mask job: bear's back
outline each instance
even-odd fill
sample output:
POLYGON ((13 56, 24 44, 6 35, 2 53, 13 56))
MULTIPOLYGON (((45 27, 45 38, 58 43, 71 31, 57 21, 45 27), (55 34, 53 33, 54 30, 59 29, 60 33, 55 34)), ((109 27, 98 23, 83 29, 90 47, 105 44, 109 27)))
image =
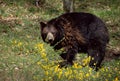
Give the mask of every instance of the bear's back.
POLYGON ((89 40, 90 39, 95 39, 98 40, 95 38, 101 38, 102 40, 106 40, 108 42, 109 41, 108 32, 107 28, 106 27, 104 22, 98 17, 94 15, 89 13, 79 12, 75 12, 71 13, 66 13, 58 17, 58 19, 62 19, 63 18, 69 22, 71 23, 73 29, 75 29, 79 30, 84 37, 89 40))
POLYGON ((58 17, 59 18, 64 18, 74 23, 75 25, 75 23, 78 24, 78 23, 81 24, 89 24, 89 23, 94 21, 94 19, 98 18, 94 15, 89 13, 79 12, 74 12, 72 13, 66 13, 58 17))

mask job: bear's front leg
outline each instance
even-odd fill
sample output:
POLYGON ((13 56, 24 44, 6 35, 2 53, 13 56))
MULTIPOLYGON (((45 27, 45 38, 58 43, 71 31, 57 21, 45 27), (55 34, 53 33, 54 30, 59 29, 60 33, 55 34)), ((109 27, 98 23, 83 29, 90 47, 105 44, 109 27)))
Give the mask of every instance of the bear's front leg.
POLYGON ((72 65, 73 65, 73 61, 75 57, 75 55, 79 52, 75 49, 72 48, 68 50, 66 59, 69 64, 72 65))
POLYGON ((62 48, 63 46, 60 44, 54 46, 54 50, 58 50, 62 48))
POLYGON ((59 55, 62 57, 65 61, 67 58, 67 53, 63 53, 59 55))
POLYGON ((76 55, 78 51, 75 49, 72 48, 68 49, 69 50, 65 53, 63 53, 60 55, 65 61, 60 63, 60 67, 62 67, 68 65, 73 65, 73 61, 75 57, 75 55, 76 55))

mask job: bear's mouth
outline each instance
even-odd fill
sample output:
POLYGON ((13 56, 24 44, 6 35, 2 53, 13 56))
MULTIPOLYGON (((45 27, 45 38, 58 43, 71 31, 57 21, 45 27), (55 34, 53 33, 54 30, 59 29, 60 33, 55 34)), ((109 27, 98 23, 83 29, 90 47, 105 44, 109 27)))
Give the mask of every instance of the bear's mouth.
POLYGON ((52 39, 46 41, 47 44, 51 44, 49 45, 52 46, 54 41, 55 40, 50 40, 52 39))
POLYGON ((53 42, 53 40, 48 40, 48 42, 47 43, 51 45, 53 42))

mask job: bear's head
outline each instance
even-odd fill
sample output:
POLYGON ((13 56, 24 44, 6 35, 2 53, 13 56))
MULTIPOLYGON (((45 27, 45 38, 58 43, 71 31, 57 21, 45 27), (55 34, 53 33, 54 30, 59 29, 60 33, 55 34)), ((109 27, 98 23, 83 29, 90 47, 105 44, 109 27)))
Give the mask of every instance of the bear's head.
POLYGON ((40 22, 40 26, 41 34, 43 41, 50 44, 52 46, 53 46, 63 38, 64 32, 62 27, 57 21, 56 23, 56 19, 53 19, 49 21, 45 23, 46 22, 40 22))

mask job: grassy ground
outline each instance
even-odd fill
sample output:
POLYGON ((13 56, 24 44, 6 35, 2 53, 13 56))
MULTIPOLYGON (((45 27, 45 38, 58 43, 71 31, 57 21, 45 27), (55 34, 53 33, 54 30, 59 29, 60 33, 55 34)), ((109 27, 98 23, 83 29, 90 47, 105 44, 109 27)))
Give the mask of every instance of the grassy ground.
MULTIPOLYGON (((66 68, 67 69, 63 68, 62 69, 58 68, 58 62, 62 61, 59 55, 61 51, 54 51, 53 48, 46 44, 41 40, 39 28, 39 21, 46 21, 59 15, 63 13, 61 4, 62 5, 61 1, 57 0, 45 0, 47 1, 43 8, 37 8, 37 7, 32 4, 34 4, 33 0, 4 0, 0 1, 0 81, 80 81, 78 80, 85 81, 120 81, 120 60, 116 58, 116 59, 105 60, 101 69, 97 72, 96 72, 87 66, 85 67, 81 66, 87 64, 89 59, 88 60, 85 54, 78 55, 76 60, 74 66, 66 68)), ((98 16, 104 20, 102 21, 105 21, 110 33, 110 44, 109 42, 110 47, 115 49, 120 50, 120 19, 119 15, 120 13, 120 1, 118 0, 93 0, 92 2, 88 0, 76 0, 76 11, 83 11, 92 13, 98 16)))

